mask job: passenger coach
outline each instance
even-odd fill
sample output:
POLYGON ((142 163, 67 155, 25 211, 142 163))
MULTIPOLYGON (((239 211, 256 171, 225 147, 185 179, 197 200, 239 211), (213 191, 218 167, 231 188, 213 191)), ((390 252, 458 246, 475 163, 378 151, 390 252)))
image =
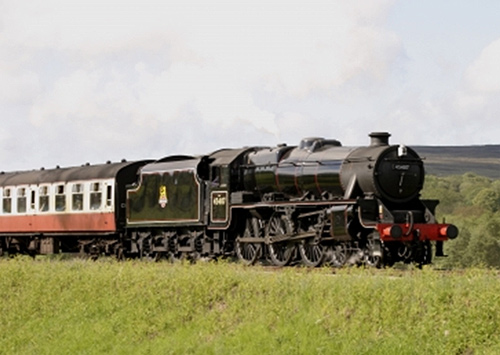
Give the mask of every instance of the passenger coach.
POLYGON ((135 182, 138 168, 148 161, 125 162, 98 165, 85 165, 78 167, 47 169, 8 173, 0 173, 0 237, 0 254, 4 251, 49 254, 61 251, 72 252, 81 251, 92 246, 94 238, 110 239, 104 244, 110 248, 116 240, 116 234, 124 228, 126 217, 126 186, 135 182))

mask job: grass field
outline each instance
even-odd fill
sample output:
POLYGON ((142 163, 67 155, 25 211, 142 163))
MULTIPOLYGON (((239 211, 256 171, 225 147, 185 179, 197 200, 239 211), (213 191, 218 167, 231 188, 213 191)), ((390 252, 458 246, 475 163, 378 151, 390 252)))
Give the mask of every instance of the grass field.
POLYGON ((0 354, 330 354, 500 354, 500 280, 497 272, 482 270, 448 273, 437 272, 431 269, 417 270, 322 269, 312 270, 297 268, 275 271, 229 263, 199 263, 195 265, 162 263, 70 260, 34 260, 22 258, 0 261, 0 354))

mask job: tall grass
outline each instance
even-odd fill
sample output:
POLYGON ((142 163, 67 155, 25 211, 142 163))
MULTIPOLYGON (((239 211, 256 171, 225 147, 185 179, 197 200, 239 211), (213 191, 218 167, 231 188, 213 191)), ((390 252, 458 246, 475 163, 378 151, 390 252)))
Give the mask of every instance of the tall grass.
POLYGON ((277 273, 258 267, 246 267, 236 264, 216 263, 183 264, 72 260, 58 261, 21 259, 0 260, 0 353, 11 354, 257 354, 445 354, 500 353, 500 281, 496 272, 481 270, 472 270, 459 273, 439 273, 429 269, 410 271, 351 269, 333 271, 329 269, 314 270, 291 268, 277 273))

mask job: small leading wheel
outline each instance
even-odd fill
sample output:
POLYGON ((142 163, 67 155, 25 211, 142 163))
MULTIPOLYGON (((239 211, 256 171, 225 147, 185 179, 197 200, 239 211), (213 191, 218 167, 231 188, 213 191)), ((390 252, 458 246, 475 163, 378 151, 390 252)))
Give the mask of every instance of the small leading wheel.
POLYGON ((276 212, 271 218, 268 225, 266 238, 270 241, 269 246, 269 253, 272 263, 277 266, 285 266, 290 262, 294 254, 295 249, 294 245, 286 241, 287 235, 291 234, 292 230, 291 226, 284 215, 276 212))
MULTIPOLYGON (((246 265, 253 265, 262 255, 262 243, 258 242, 254 243, 245 241, 240 241, 240 238, 236 238, 236 252, 239 260, 246 265)), ((246 219, 246 224, 245 229, 243 233, 243 237, 247 240, 250 238, 259 238, 261 233, 260 223, 258 219, 254 217, 246 219)))
POLYGON ((379 240, 376 240, 369 238, 364 252, 364 256, 363 260, 365 265, 372 267, 381 268, 382 266, 382 248, 379 240))
POLYGON ((301 256, 302 261, 306 266, 313 267, 317 267, 321 265, 325 259, 325 254, 326 256, 325 250, 326 250, 325 246, 319 243, 316 243, 312 240, 302 242, 304 243, 299 244, 299 252, 301 256))

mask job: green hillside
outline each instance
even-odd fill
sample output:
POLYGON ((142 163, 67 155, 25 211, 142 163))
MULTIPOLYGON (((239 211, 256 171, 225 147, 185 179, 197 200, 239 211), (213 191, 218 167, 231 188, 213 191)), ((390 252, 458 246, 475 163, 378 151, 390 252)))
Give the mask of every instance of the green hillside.
POLYGON ((482 146, 419 146, 413 147, 424 160, 425 168, 428 174, 440 176, 457 175, 461 175, 467 172, 472 172, 478 175, 488 177, 494 179, 500 179, 500 145, 486 145, 482 146))

